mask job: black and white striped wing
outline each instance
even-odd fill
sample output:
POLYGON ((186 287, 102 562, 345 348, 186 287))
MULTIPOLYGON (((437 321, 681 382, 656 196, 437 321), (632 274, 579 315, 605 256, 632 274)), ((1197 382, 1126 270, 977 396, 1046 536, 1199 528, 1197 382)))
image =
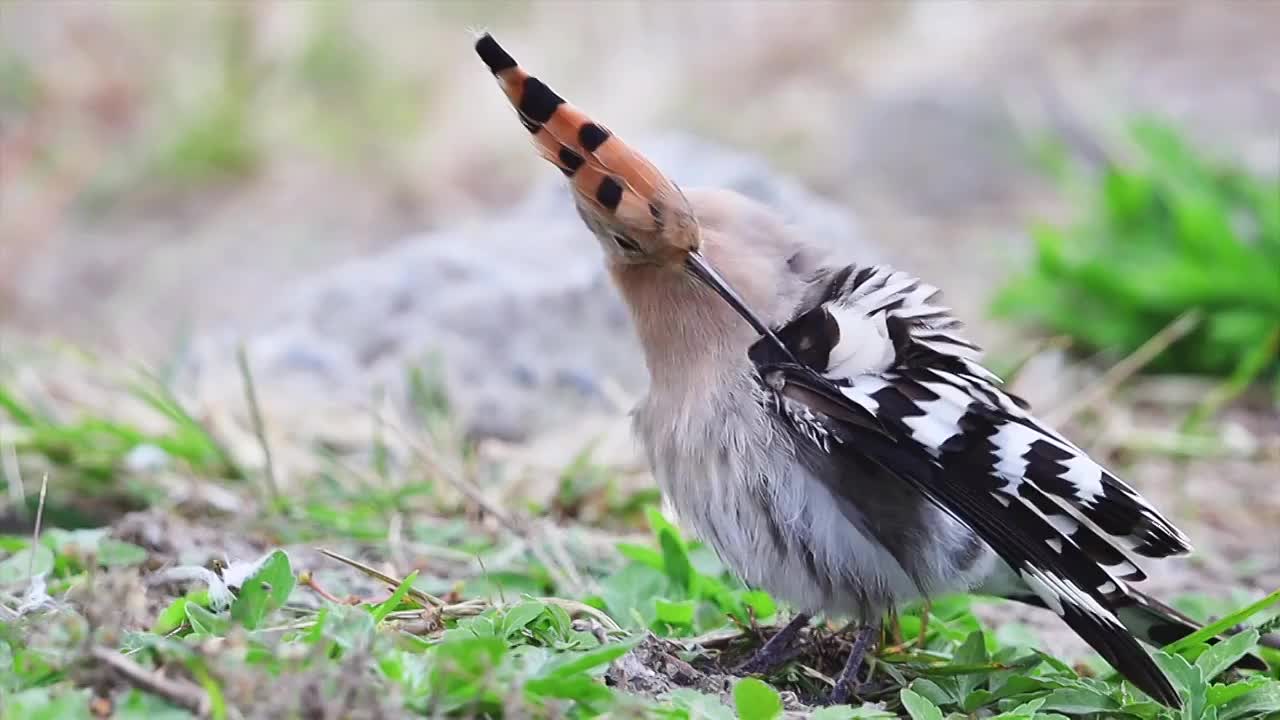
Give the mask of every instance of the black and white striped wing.
POLYGON ((816 412, 827 434, 885 467, 977 532, 1019 575, 1026 586, 1121 672, 1155 698, 1175 704, 1178 698, 1167 680, 1116 617, 1115 608, 1131 603, 1127 582, 1145 578, 1132 556, 1159 558, 1189 553, 1189 540, 1133 490, 1073 444, 1031 416, 1025 403, 1000 389, 1000 380, 978 363, 979 349, 956 334, 960 326, 947 309, 936 304, 938 291, 907 274, 881 266, 835 270, 822 279, 811 307, 776 332, 802 368, 764 338, 749 351, 767 385, 816 412))

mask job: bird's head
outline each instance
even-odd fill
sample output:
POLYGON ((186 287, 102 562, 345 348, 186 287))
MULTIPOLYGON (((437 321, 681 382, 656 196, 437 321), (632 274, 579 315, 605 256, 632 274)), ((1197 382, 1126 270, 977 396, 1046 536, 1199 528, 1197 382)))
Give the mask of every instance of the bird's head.
POLYGON ((566 176, 582 219, 599 239, 610 262, 625 265, 635 264, 680 265, 688 253, 697 251, 700 245, 699 227, 689 203, 680 189, 648 160, 605 127, 568 102, 539 79, 527 73, 488 33, 476 40, 476 51, 492 72, 529 133, 538 152, 566 176))
POLYGON ((751 310, 700 251, 702 242, 697 214, 680 188, 640 153, 522 68, 487 32, 476 41, 475 50, 493 74, 530 135, 539 154, 554 165, 567 177, 580 215, 600 243, 610 263, 615 266, 650 265, 686 273, 715 291, 761 334, 773 338, 773 333, 751 310))

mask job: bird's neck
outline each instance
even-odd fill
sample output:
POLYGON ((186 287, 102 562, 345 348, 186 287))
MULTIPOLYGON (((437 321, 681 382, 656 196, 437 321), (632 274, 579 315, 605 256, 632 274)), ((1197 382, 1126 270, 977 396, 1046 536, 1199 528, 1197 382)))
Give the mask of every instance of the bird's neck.
MULTIPOLYGON (((754 388, 753 373, 746 351, 760 336, 716 293, 677 268, 642 265, 614 265, 610 272, 631 312, 651 378, 650 399, 691 409, 712 407, 706 394, 754 388)), ((765 324, 775 326, 790 319, 801 301, 808 279, 826 255, 824 249, 793 234, 774 211, 733 191, 691 188, 684 190, 698 220, 701 253, 765 324)))
MULTIPOLYGON (((611 274, 630 310, 644 353, 651 380, 650 393, 678 402, 695 402, 703 393, 714 392, 728 384, 740 383, 749 370, 747 350, 760 336, 721 297, 680 270, 646 265, 612 267, 611 274)), ((773 274, 751 258, 726 257, 714 247, 703 247, 708 259, 767 323, 781 315, 773 274)))

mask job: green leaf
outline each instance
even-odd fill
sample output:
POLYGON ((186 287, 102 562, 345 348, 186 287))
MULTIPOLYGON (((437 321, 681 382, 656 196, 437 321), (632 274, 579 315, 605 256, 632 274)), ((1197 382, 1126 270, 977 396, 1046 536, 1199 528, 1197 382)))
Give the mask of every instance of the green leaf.
POLYGON ((729 624, 729 616, 714 603, 698 603, 695 615, 694 628, 703 632, 725 627, 729 624))
POLYGON ((1211 681, 1238 661, 1247 655, 1257 646, 1259 639, 1259 633, 1253 629, 1249 629, 1220 641, 1212 646, 1197 658, 1195 663, 1200 669, 1205 680, 1211 681))
POLYGON ((483 701, 490 687, 493 671, 500 665, 507 650, 506 642, 496 637, 481 637, 446 634, 446 638, 434 648, 434 659, 428 677, 429 692, 434 696, 445 699, 456 706, 483 701))
POLYGON ((4 560, 0 562, 0 587, 25 585, 32 576, 50 573, 53 569, 55 557, 53 551, 41 543, 33 547, 27 547, 19 550, 4 560))
POLYGON ((1039 646, 1041 642, 1036 632, 1024 623, 1010 622, 1003 624, 996 629, 995 636, 997 643, 1002 647, 1015 647, 1029 649, 1039 646))
POLYGON ((614 692, 586 673, 590 670, 606 665, 627 652, 635 646, 639 639, 632 642, 608 645, 586 652, 566 654, 557 661, 545 666, 538 677, 524 683, 525 692, 538 696, 573 699, 591 706, 608 701, 614 692))
POLYGON ((547 604, 537 601, 524 601, 510 608, 502 615, 500 627, 502 636, 509 639, 513 635, 521 631, 545 612, 547 604))
POLYGON ((30 427, 40 424, 44 419, 38 418, 33 410, 24 404, 4 387, 0 385, 0 409, 6 411, 10 418, 19 426, 30 427))
MULTIPOLYGON (((978 630, 969 634, 965 641, 956 652, 953 658, 953 666, 979 666, 987 664, 990 660, 987 650, 985 636, 982 631, 978 630)), ((989 673, 972 673, 959 676, 957 681, 960 695, 965 696, 980 685, 989 673)))
POLYGON ((967 713, 972 713, 979 709, 988 706, 997 699, 996 694, 991 691, 984 689, 977 689, 970 692, 965 696, 961 705, 962 710, 967 713))
POLYGON ((734 701, 738 716, 742 720, 771 720, 781 716, 783 709, 782 703, 779 693, 767 684, 757 678, 744 678, 736 683, 733 690, 734 701))
POLYGON ((1155 652, 1152 657, 1180 692, 1186 705, 1185 717, 1197 719, 1202 715, 1206 700, 1207 684, 1200 669, 1192 665, 1180 655, 1172 655, 1162 652, 1155 652))
POLYGON ((184 607, 187 621, 195 633, 214 636, 224 636, 231 625, 227 617, 215 614, 200 605, 189 601, 184 607))
MULTIPOLYGON (((396 609, 412 587, 418 575, 418 571, 414 570, 402 580, 389 598, 376 606, 370 611, 375 623, 380 623, 388 615, 396 609)), ((284 599, 287 600, 287 594, 284 599)))
POLYGON ((70 690, 55 693, 55 689, 51 687, 36 687, 12 694, 8 694, 3 698, 4 702, 0 709, 0 720, 76 720, 81 718, 88 720, 92 717, 89 710, 90 693, 88 689, 70 690))
POLYGON ((609 700, 614 695, 612 690, 591 677, 579 674, 562 677, 547 677, 530 680, 524 684, 524 692, 537 696, 574 700, 591 705, 609 700))
POLYGON ((554 675, 569 675, 575 673, 582 673, 618 659, 630 651, 640 642, 640 638, 635 638, 630 641, 606 644, 597 648, 568 657, 566 661, 558 662, 553 671, 554 675))
POLYGON ((664 528, 659 533, 659 539, 663 555, 665 572, 675 585, 687 592, 692 592, 695 573, 689 559, 687 549, 671 529, 664 528))
POLYGON ((143 548, 134 544, 108 537, 101 540, 97 548, 97 562, 104 566, 129 566, 141 564, 147 559, 147 551, 143 548))
POLYGON ((666 567, 661 552, 652 548, 629 543, 618 543, 616 547, 620 555, 628 559, 662 571, 666 567))
POLYGON ((1218 720, 1252 720, 1265 717, 1272 713, 1280 712, 1280 682, 1272 681, 1234 700, 1219 708, 1218 720))
POLYGON ((1082 687, 1072 687, 1056 689, 1043 698, 1042 709, 1048 711, 1057 711, 1065 713, 1083 714, 1116 712, 1120 706, 1117 701, 1105 694, 1094 690, 1082 687))
POLYGON ((179 628, 186 619, 186 606, 189 601, 185 595, 177 598, 160 613, 152 627, 151 632, 158 635, 165 635, 179 628))
POLYGON ((1262 675, 1254 675, 1245 680, 1228 685, 1216 684, 1210 686, 1206 694, 1206 698, 1208 706, 1219 706, 1224 705, 1257 689, 1274 681, 1262 675))
POLYGON ((950 704, 957 702, 959 697, 958 693, 953 692, 949 692, 936 682, 925 678, 919 678, 911 683, 911 689, 915 692, 923 696, 939 706, 950 704))
MULTIPOLYGON (((1123 357, 1188 310, 1198 308, 1205 312, 1205 326, 1161 352, 1145 370, 1237 375, 1228 385, 1247 380, 1255 373, 1242 371, 1245 357, 1258 348, 1266 331, 1222 334, 1215 331, 1227 314, 1254 311, 1272 325, 1280 309, 1280 274, 1273 272, 1280 259, 1280 186, 1268 178, 1255 177, 1243 169, 1219 165, 1202 159, 1178 134, 1162 128, 1159 141, 1142 143, 1132 165, 1111 168, 1100 175, 1072 174, 1062 179, 1082 202, 1082 218, 1071 226, 1031 228, 1036 255, 1025 271, 995 294, 994 312, 1027 320, 1071 338, 1081 354, 1101 349, 1123 357)), ((1279 364, 1274 352, 1253 356, 1274 370, 1279 364)))
POLYGON ((901 702, 913 720, 943 720, 943 714, 940 708, 928 699, 908 688, 903 688, 900 693, 901 702))
POLYGON ((647 521, 651 530, 655 537, 664 529, 672 532, 675 537, 681 538, 682 536, 677 527, 667 520, 658 507, 653 505, 647 505, 644 509, 647 521))
POLYGON ((231 617, 248 629, 256 629, 268 614, 282 606, 291 593, 296 581, 291 569, 287 554, 280 550, 275 550, 255 573, 244 581, 236 598, 231 607, 231 617))
POLYGON ((656 599, 657 622, 679 627, 687 627, 693 624, 698 602, 693 600, 679 601, 674 602, 661 599, 656 599))
POLYGON ((679 688, 672 691, 668 696, 667 703, 675 709, 684 711, 686 716, 691 720, 734 720, 734 712, 724 705, 718 697, 701 693, 687 688, 679 688))
POLYGON ((756 621, 767 621, 775 616, 777 609, 776 601, 766 592, 757 590, 750 590, 743 593, 741 597, 743 603, 753 611, 756 621))
POLYGON ((116 707, 113 716, 113 720, 182 720, 191 718, 191 714, 187 711, 176 707, 164 700, 133 688, 116 707))
POLYGON ((995 716, 990 720, 1034 720, 1037 716, 1037 712, 1044 702, 1044 699, 1035 699, 1020 705, 1013 709, 995 716))
POLYGON ((1262 612, 1272 605, 1280 601, 1280 588, 1255 602, 1210 624, 1187 636, 1164 647, 1164 652, 1172 654, 1177 653, 1196 644, 1216 638, 1227 630, 1262 612))
POLYGON ((1155 720, 1158 718, 1168 718, 1169 716, 1167 708, 1161 704, 1151 701, 1142 701, 1140 702, 1128 702, 1123 705, 1121 711, 1127 716, 1131 716, 1139 718, 1142 720, 1155 720))
POLYGON ((661 571, 640 564, 632 564, 624 567, 601 582, 601 596, 608 614, 624 626, 646 628, 656 617, 654 598, 662 595, 667 589, 669 582, 661 571), (633 621, 633 614, 638 614, 643 622, 638 624, 633 621))

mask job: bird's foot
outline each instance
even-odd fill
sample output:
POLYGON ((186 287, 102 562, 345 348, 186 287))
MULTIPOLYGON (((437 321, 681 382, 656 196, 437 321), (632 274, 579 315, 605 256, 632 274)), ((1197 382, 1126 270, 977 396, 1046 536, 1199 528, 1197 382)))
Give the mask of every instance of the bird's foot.
POLYGON ((870 644, 877 632, 877 628, 872 625, 859 627, 854 638, 854 643, 845 665, 828 698, 830 704, 835 705, 845 704, 860 688, 862 684, 858 678, 858 674, 870 644))
POLYGON ((798 652, 795 641, 801 631, 809 622, 811 616, 801 613, 796 615, 784 628, 775 634, 747 660, 733 669, 734 674, 741 675, 767 673, 793 658, 798 652))

